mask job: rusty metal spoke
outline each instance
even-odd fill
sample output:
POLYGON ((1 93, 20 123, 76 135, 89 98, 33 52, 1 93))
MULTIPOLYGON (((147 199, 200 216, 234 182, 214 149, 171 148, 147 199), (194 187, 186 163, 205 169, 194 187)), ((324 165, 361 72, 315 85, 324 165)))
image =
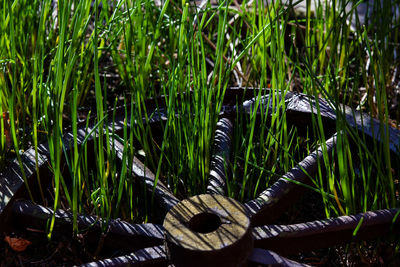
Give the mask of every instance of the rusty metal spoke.
MULTIPOLYGON (((141 190, 132 191, 139 194, 137 198, 151 196, 149 216, 153 223, 163 220, 163 224, 133 224, 117 219, 102 219, 97 216, 78 214, 77 219, 80 240, 89 250, 97 245, 95 255, 88 255, 95 261, 81 266, 247 266, 306 266, 283 257, 287 255, 376 237, 390 233, 400 234, 400 209, 372 211, 360 214, 287 225, 281 225, 275 220, 293 205, 312 184, 313 179, 335 157, 336 133, 263 192, 255 199, 244 204, 225 196, 227 192, 226 185, 233 137, 233 122, 228 118, 234 118, 240 113, 244 115, 271 116, 279 108, 273 102, 271 97, 285 101, 284 108, 287 124, 296 128, 300 137, 306 135, 315 115, 321 116, 325 136, 331 136, 336 130, 335 121, 339 115, 331 107, 327 101, 292 92, 285 93, 246 88, 232 88, 225 97, 216 128, 213 151, 210 164, 210 171, 206 194, 193 196, 181 201, 173 194, 164 180, 156 180, 154 173, 135 156, 130 163, 125 162, 124 143, 116 139, 108 140, 116 152, 116 165, 128 164, 135 182, 133 186, 146 192, 143 196, 141 190), (254 95, 262 95, 259 103, 254 95), (112 255, 113 258, 104 259, 105 255, 112 255), (255 114, 255 103, 258 108, 255 114)), ((0 176, 0 229, 7 225, 6 233, 14 230, 25 233, 32 232, 45 235, 47 221, 55 215, 54 238, 72 237, 74 218, 72 212, 64 210, 54 210, 22 199, 28 199, 20 167, 15 159, 0 176)), ((49 146, 45 143, 38 146, 38 163, 35 158, 35 151, 32 147, 22 154, 22 167, 28 178, 29 185, 37 186, 36 169, 38 165, 42 185, 51 188, 52 172, 46 166, 49 161, 49 146)), ((345 107, 341 115, 355 131, 380 141, 379 121, 345 107)), ((150 120, 143 118, 143 122, 154 134, 151 138, 159 143, 165 140, 158 133, 168 116, 163 108, 164 96, 145 101, 150 120)), ((90 144, 101 129, 94 128, 97 119, 92 119, 86 129, 86 122, 79 122, 77 136, 66 129, 62 139, 68 154, 75 138, 81 146, 84 140, 90 144), (93 136, 87 136, 90 131, 93 136)), ((116 135, 120 135, 125 127, 136 127, 125 122, 125 106, 116 111, 115 120, 104 126, 116 135)), ((389 127, 388 134, 391 152, 398 153, 400 130, 389 127)))
POLYGON ((289 225, 267 225, 253 228, 253 232, 255 247, 269 249, 283 255, 287 255, 319 248, 329 247, 349 242, 358 239, 366 239, 375 238, 390 231, 399 232, 400 228, 400 220, 398 217, 400 209, 371 211, 355 215, 343 216, 332 219, 328 219, 297 224, 289 225), (354 231, 358 227, 357 233, 354 231))
POLYGON ((307 266, 309 265, 301 264, 299 263, 286 258, 281 256, 278 254, 272 251, 259 248, 254 248, 252 253, 249 257, 248 260, 248 265, 249 267, 256 266, 258 267, 263 266, 277 266, 298 267, 302 267, 307 266))
MULTIPOLYGON (((77 220, 79 230, 87 230, 86 238, 93 241, 98 239, 102 232, 103 224, 107 225, 107 230, 104 242, 105 246, 120 249, 128 249, 133 250, 142 248, 145 246, 153 246, 162 244, 163 240, 163 234, 164 230, 163 226, 154 224, 132 224, 119 220, 111 220, 102 222, 98 217, 87 215, 78 215, 77 220)), ((12 222, 14 226, 22 228, 31 228, 45 231, 46 222, 53 216, 53 210, 40 205, 36 205, 29 201, 15 201, 12 207, 12 222)), ((55 228, 57 232, 72 233, 73 214, 69 212, 60 209, 55 212, 55 228)))
MULTIPOLYGON (((161 208, 160 213, 164 215, 174 206, 179 202, 179 201, 163 183, 159 180, 155 184, 155 177, 154 173, 143 164, 138 158, 134 157, 132 164, 132 174, 136 177, 138 182, 144 186, 145 186, 149 193, 154 193, 155 199, 161 208)), ((113 140, 113 144, 117 152, 117 156, 121 161, 123 158, 123 151, 124 147, 122 143, 117 140, 113 140)))
POLYGON ((214 151, 211 162, 210 174, 209 183, 207 187, 207 194, 217 194, 226 195, 226 172, 229 165, 229 160, 230 156, 232 139, 233 131, 233 123, 227 118, 223 118, 218 121, 215 134, 214 145, 214 151))
POLYGON ((80 266, 83 267, 117 267, 134 266, 138 266, 142 267, 149 266, 149 267, 153 266, 155 267, 168 266, 169 264, 166 257, 164 246, 157 246, 155 247, 151 247, 142 249, 135 252, 129 255, 111 258, 89 263, 80 266))
POLYGON ((257 198, 246 203, 245 205, 249 213, 253 226, 257 226, 270 223, 279 216, 291 205, 299 199, 306 188, 302 184, 310 184, 310 179, 309 178, 314 176, 318 170, 318 166, 324 161, 323 156, 323 150, 325 150, 330 157, 336 142, 336 134, 326 141, 326 143, 313 152, 287 173, 270 187, 261 193, 257 198))

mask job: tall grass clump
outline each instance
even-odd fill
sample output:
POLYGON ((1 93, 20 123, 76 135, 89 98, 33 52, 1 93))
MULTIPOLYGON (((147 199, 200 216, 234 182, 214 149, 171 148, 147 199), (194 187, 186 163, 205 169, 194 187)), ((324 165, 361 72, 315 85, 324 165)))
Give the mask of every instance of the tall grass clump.
MULTIPOLYGON (((105 232, 110 218, 121 218, 133 222, 145 222, 151 219, 154 205, 131 176, 134 157, 140 158, 155 175, 155 185, 162 180, 180 199, 205 192, 209 175, 215 128, 230 86, 269 88, 269 90, 254 90, 251 106, 242 107, 243 99, 235 99, 238 112, 234 116, 235 131, 227 187, 229 196, 244 201, 251 199, 287 172, 320 144, 324 152, 317 177, 313 177, 313 190, 319 192, 328 217, 399 206, 398 157, 390 151, 388 129, 392 122, 388 98, 393 92, 393 67, 397 61, 399 19, 391 13, 400 7, 388 1, 374 1, 369 22, 361 24, 356 9, 362 2, 346 1, 306 1, 303 15, 296 12, 301 1, 258 1, 250 2, 223 1, 213 4, 209 1, 199 7, 188 1, 103 1, 4 1, 0 18, 2 34, 0 38, 0 127, 2 133, 0 143, 0 167, 6 165, 8 156, 13 155, 21 162, 20 153, 32 145, 35 149, 38 194, 30 194, 33 201, 73 211, 73 231, 78 234, 77 216, 81 213, 98 215, 105 232), (315 114, 312 118, 312 125, 302 133, 287 122, 285 96, 291 91, 302 92, 315 100, 315 114), (319 98, 324 98, 336 114, 337 143, 333 162, 324 145, 329 136, 322 119, 319 98), (382 143, 349 126, 346 114, 364 112, 364 120, 377 119, 379 125, 372 134, 380 136, 382 143), (49 149, 49 165, 52 175, 50 190, 41 186, 38 146, 47 141, 49 149), (123 126, 120 132, 115 131, 116 112, 123 113, 123 126), (123 143, 122 162, 117 159, 116 143, 123 143), (148 98, 158 99, 154 108, 146 105, 148 98), (77 139, 82 128, 86 131, 84 140, 77 139), (65 137, 66 131, 72 131, 72 140, 65 137), (160 124, 149 123, 159 118, 160 124)), ((54 216, 47 228, 50 238, 54 227, 54 216)))
MULTIPOLYGON (((335 196, 335 201, 324 198, 327 217, 398 206, 398 202, 393 174, 399 172, 392 168, 394 162, 399 163, 399 157, 390 153, 388 129, 389 125, 388 120, 389 116, 387 93, 390 89, 388 80, 391 75, 391 70, 387 63, 394 62, 393 53, 393 47, 388 49, 390 35, 382 35, 382 31, 387 33, 397 27, 392 20, 382 19, 379 30, 372 25, 357 26, 355 31, 351 31, 348 21, 357 13, 355 8, 347 8, 351 3, 344 1, 337 1, 338 9, 328 14, 322 7, 318 9, 314 18, 310 15, 310 7, 307 10, 305 40, 309 49, 305 50, 306 60, 306 71, 304 80, 308 93, 316 97, 323 96, 337 113, 336 128, 338 134, 336 148, 337 160, 334 166, 327 164, 329 155, 324 155, 325 164, 328 168, 327 172, 328 180, 323 177, 314 183, 323 190, 335 196), (346 113, 355 114, 360 111, 367 111, 369 115, 364 119, 379 119, 379 128, 369 129, 370 125, 363 125, 364 129, 372 130, 372 134, 381 137, 382 143, 373 138, 373 146, 365 134, 361 134, 349 126, 346 120, 346 113), (366 94, 360 95, 359 87, 366 87, 366 94), (346 109, 342 104, 349 105, 352 109, 346 109)), ((324 133, 320 116, 316 116, 313 131, 317 132, 323 142, 327 138, 324 133)), ((381 7, 375 4, 373 14, 379 18, 386 18, 382 8, 387 5, 387 1, 383 1, 381 7)))

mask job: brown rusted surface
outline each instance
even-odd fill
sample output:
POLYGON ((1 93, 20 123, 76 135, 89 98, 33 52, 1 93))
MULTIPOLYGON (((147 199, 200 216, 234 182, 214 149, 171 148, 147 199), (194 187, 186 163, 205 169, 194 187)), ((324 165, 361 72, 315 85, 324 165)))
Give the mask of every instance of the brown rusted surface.
POLYGON ((250 221, 246 214, 244 207, 236 201, 220 195, 198 195, 182 201, 172 209, 170 211, 165 218, 164 223, 166 244, 168 257, 176 266, 242 266, 251 252, 253 247, 253 242, 250 225, 250 221))
POLYGON ((270 223, 279 216, 291 205, 299 199, 306 188, 302 184, 309 184, 310 178, 314 176, 318 170, 318 165, 324 162, 323 153, 324 149, 330 157, 336 142, 336 135, 327 140, 325 144, 313 152, 302 161, 295 167, 287 173, 270 187, 261 193, 257 198, 246 203, 245 206, 251 218, 252 227, 270 223))
POLYGON ((142 249, 135 252, 129 255, 112 258, 107 259, 89 263, 81 265, 81 267, 125 267, 131 266, 136 267, 134 266, 147 267, 158 267, 169 266, 165 253, 164 246, 157 246, 155 247, 151 247, 142 249))
POLYGON ((233 131, 233 123, 227 118, 223 118, 218 121, 215 134, 214 143, 214 148, 213 155, 211 160, 210 175, 209 182, 207 188, 207 194, 219 194, 224 195, 226 192, 226 175, 227 169, 229 165, 229 160, 231 151, 231 147, 233 131))
MULTIPOLYGON (((107 224, 104 242, 106 248, 135 250, 140 248, 153 246, 162 244, 163 240, 163 234, 164 230, 161 225, 151 224, 132 224, 119 220, 108 220, 107 224)), ((23 229, 30 228, 46 231, 46 224, 53 214, 53 210, 39 205, 34 204, 29 201, 15 201, 12 207, 12 222, 14 227, 18 227, 23 229)), ((94 243, 98 241, 102 233, 102 224, 99 218, 95 216, 83 215, 78 215, 77 220, 79 230, 87 230, 85 237, 88 243, 94 243)), ((57 234, 62 233, 72 236, 73 213, 62 210, 57 210, 55 214, 55 231, 57 234)))
POLYGON ((286 255, 306 251, 317 248, 329 247, 359 239, 366 239, 375 238, 390 232, 394 233, 398 233, 400 229, 400 218, 398 217, 400 209, 393 209, 389 210, 384 210, 372 211, 360 214, 347 216, 343 216, 336 218, 289 225, 267 225, 253 228, 255 247, 272 250, 279 254, 286 255), (360 226, 355 236, 352 235, 360 222, 360 226))

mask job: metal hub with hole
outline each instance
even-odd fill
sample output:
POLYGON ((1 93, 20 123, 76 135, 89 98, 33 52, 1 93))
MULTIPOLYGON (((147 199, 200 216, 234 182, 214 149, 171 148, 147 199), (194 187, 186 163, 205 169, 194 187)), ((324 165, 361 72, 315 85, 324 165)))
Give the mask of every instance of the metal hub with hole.
MULTIPOLYGON (((168 187, 160 181, 155 182, 155 175, 137 158, 133 159, 132 173, 136 180, 153 194, 158 217, 162 223, 132 224, 119 220, 111 220, 103 240, 104 246, 116 249, 129 248, 131 254, 84 264, 88 266, 167 266, 171 264, 178 266, 249 266, 278 265, 301 266, 301 264, 288 259, 283 256, 299 252, 341 244, 358 239, 369 239, 389 233, 399 234, 399 209, 386 209, 330 219, 312 221, 287 225, 277 224, 276 219, 295 203, 307 189, 303 185, 310 184, 309 176, 314 176, 318 171, 318 162, 323 161, 322 148, 317 148, 282 177, 254 199, 244 203, 226 197, 226 179, 224 169, 230 154, 233 131, 232 117, 238 110, 249 113, 255 100, 251 98, 258 89, 233 88, 227 91, 226 100, 217 125, 209 180, 206 193, 181 200, 171 193, 168 187), (236 99, 246 99, 240 106, 236 106, 236 99), (357 227, 357 236, 352 235, 357 227)), ((27 201, 19 165, 14 161, 5 172, 0 174, 0 197, 1 227, 6 230, 13 227, 26 228, 42 227, 53 214, 52 209, 27 201)), ((310 123, 310 117, 316 114, 317 110, 315 100, 301 94, 287 92, 285 99, 287 120, 297 125, 310 123)), ((345 108, 345 118, 350 126, 379 141, 379 122, 361 113, 354 113, 350 108, 345 108)), ((90 229, 87 236, 96 242, 101 234, 101 227, 97 217, 83 214, 78 217, 78 227, 90 229)), ((71 234, 72 212, 57 209, 55 230, 71 234)), ((33 147, 22 155, 25 173, 30 177, 35 176, 35 158, 33 147)), ((325 123, 334 123, 337 115, 324 100, 320 100, 318 108, 325 123)), ((389 127, 390 150, 394 153, 399 153, 400 131, 389 127)), ((48 147, 44 144, 39 146, 39 160, 38 164, 43 172, 49 158, 48 147)), ((333 134, 324 145, 330 156, 334 150, 337 133, 327 130, 333 134)), ((117 156, 122 159, 123 144, 114 139, 117 156)), ((268 106, 268 90, 262 100, 263 110, 273 111, 268 106)), ((117 118, 114 127, 118 132, 122 127, 123 117, 117 118)), ((81 127, 78 131, 78 141, 84 140, 86 133, 81 127)), ((71 143, 72 137, 70 132, 63 137, 66 144, 71 143)), ((158 106, 157 99, 149 100, 149 106, 158 106)), ((164 118, 161 116, 151 122, 156 124, 164 118)))
POLYGON ((178 266, 240 266, 244 264, 251 253, 253 248, 253 239, 250 224, 250 220, 246 213, 245 207, 240 203, 225 196, 217 195, 203 194, 186 199, 180 202, 169 211, 164 220, 165 241, 168 258, 178 266))

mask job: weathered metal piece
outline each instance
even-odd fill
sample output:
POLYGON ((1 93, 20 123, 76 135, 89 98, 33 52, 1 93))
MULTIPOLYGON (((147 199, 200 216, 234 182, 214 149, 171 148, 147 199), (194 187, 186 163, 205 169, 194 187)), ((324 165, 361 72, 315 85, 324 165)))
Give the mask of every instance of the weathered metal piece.
MULTIPOLYGON (((145 247, 149 247, 159 245, 163 243, 163 236, 164 230, 161 225, 151 224, 132 224, 119 220, 110 220, 106 222, 102 222, 98 217, 86 215, 78 215, 77 220, 79 230, 86 229, 85 237, 89 243, 96 243, 101 235, 105 223, 107 231, 104 240, 104 247, 116 249, 128 249, 132 251, 145 247)), ((12 210, 13 211, 11 221, 14 227, 27 228, 34 228, 45 232, 46 223, 53 215, 53 210, 33 203, 29 201, 17 201, 13 203, 12 210)), ((69 212, 60 209, 55 212, 55 232, 71 235, 72 231, 73 214, 69 212)))
POLYGON ((245 263, 253 248, 253 239, 250 226, 250 221, 242 204, 232 199, 219 195, 205 195, 198 195, 182 201, 169 211, 164 221, 165 235, 166 245, 168 257, 176 266, 240 266, 245 263))
MULTIPOLYGON (((4 223, 7 223, 5 216, 7 206, 12 202, 14 198, 19 196, 20 194, 24 195, 24 181, 20 166, 17 159, 14 159, 7 168, 3 171, 0 170, 0 215, 2 218, 0 221, 0 229, 4 228, 4 223)), ((35 179, 36 169, 36 159, 35 150, 32 146, 21 155, 22 165, 24 171, 29 183, 30 188, 38 189, 35 179)), ((78 123, 77 136, 74 137, 71 129, 66 129, 63 138, 63 143, 68 151, 73 143, 74 138, 78 139, 76 144, 80 145, 94 128, 96 122, 93 118, 86 129, 86 121, 81 121, 78 123)), ((118 107, 116 113, 115 120, 109 120, 109 124, 104 126, 115 133, 117 133, 123 129, 125 116, 124 107, 118 107)), ((41 169, 49 159, 49 150, 48 143, 38 144, 37 166, 41 169)), ((145 100, 145 104, 149 106, 149 110, 152 111, 157 107, 161 107, 164 102, 162 97, 145 100)), ((156 124, 165 119, 162 111, 158 111, 148 124, 156 124)), ((94 131, 93 136, 96 136, 97 131, 94 131)), ((42 176, 42 183, 46 183, 42 176)), ((129 121, 127 126, 130 127, 129 121)), ((92 136, 88 139, 91 140, 92 136)))
MULTIPOLYGON (((302 266, 275 253, 286 254, 334 245, 358 239, 366 239, 384 234, 399 232, 399 210, 383 210, 325 220, 288 225, 273 225, 275 219, 296 202, 318 169, 321 162, 327 162, 321 150, 326 149, 328 156, 332 158, 336 139, 335 135, 291 170, 254 200, 248 202, 244 205, 224 196, 226 182, 225 167, 229 161, 233 124, 227 119, 221 119, 218 123, 211 165, 210 180, 206 191, 213 194, 195 196, 180 202, 160 180, 156 180, 154 174, 137 158, 133 159, 132 173, 136 180, 154 197, 158 218, 164 218, 164 226, 153 224, 131 224, 118 220, 110 220, 103 246, 120 249, 127 253, 137 251, 128 255, 86 264, 86 266, 166 266, 172 263, 178 266, 238 266, 248 264, 248 266, 302 266)), ((288 92, 285 94, 274 92, 275 101, 284 98, 287 123, 299 127, 311 123, 312 116, 320 115, 323 120, 325 134, 335 132, 334 121, 341 115, 353 129, 356 134, 361 133, 381 141, 380 134, 388 133, 391 152, 399 154, 400 131, 393 128, 380 127, 379 122, 361 113, 354 112, 345 106, 340 115, 333 110, 327 101, 308 97, 302 94, 288 92)), ((24 201, 14 201, 27 198, 19 165, 14 161, 9 168, 0 174, 0 230, 4 223, 13 227, 33 228, 42 227, 53 214, 53 210, 24 201)), ((232 88, 225 97, 220 117, 231 117, 239 111, 253 114, 256 93, 261 93, 258 111, 271 116, 277 107, 273 104, 271 90, 232 88), (238 101, 251 99, 236 107, 238 101)), ((94 216, 78 215, 78 228, 88 228, 87 237, 92 236, 94 241, 99 239, 102 226, 98 218, 94 216)), ((30 184, 35 184, 35 151, 31 148, 22 155, 23 167, 30 184)), ((156 107, 161 107, 148 123, 152 129, 159 127, 161 122, 167 119, 162 110, 163 97, 145 101, 150 111, 156 107)), ((55 232, 72 232, 72 213, 57 209, 56 214, 55 232)), ((43 184, 47 185, 51 175, 45 164, 48 160, 48 147, 44 144, 39 146, 38 164, 43 184)), ((104 126, 117 133, 124 127, 124 112, 117 112, 116 120, 111 124, 104 126)), ((84 122, 78 125, 78 144, 82 143, 94 125, 93 121, 87 130, 84 122)), ((123 144, 115 140, 110 141, 116 150, 119 160, 123 159, 123 144)), ((74 138, 71 131, 67 131, 62 140, 68 150, 74 138)))
POLYGON ((283 255, 288 255, 300 252, 307 251, 317 248, 323 248, 341 244, 356 240, 361 240, 375 238, 388 233, 399 233, 400 229, 400 218, 398 218, 400 209, 385 210, 371 211, 355 215, 343 216, 336 218, 289 225, 267 225, 254 228, 253 233, 256 247, 272 250, 283 255))
POLYGON ((151 247, 142 249, 135 252, 129 255, 112 258, 107 259, 89 263, 81 265, 81 267, 126 267, 130 266, 134 267, 138 266, 143 267, 160 267, 169 266, 165 253, 164 246, 157 246, 155 247, 151 247))
MULTIPOLYGON (((3 171, 0 171, 0 215, 2 218, 0 221, 0 230, 6 226, 2 225, 7 223, 7 218, 4 217, 7 212, 4 212, 7 207, 14 199, 19 197, 19 195, 24 195, 26 188, 24 185, 24 181, 22 171, 17 159, 14 159, 10 164, 8 168, 3 171)), ((21 158, 23 170, 28 180, 29 186, 32 190, 30 191, 39 191, 36 179, 36 159, 35 150, 32 146, 22 154, 21 158)), ((38 144, 37 165, 40 172, 44 172, 45 163, 47 163, 50 157, 48 143, 38 144)), ((77 140, 77 144, 80 145, 91 131, 96 123, 92 120, 89 124, 88 128, 86 128, 86 122, 82 122, 78 123, 77 136, 75 137, 77 140)), ((120 111, 116 116, 115 121, 105 126, 116 132, 120 131, 123 127, 123 116, 120 111)), ((72 131, 66 130, 63 136, 63 143, 68 150, 72 146, 74 138, 72 131)), ((45 185, 48 181, 48 177, 41 177, 41 182, 45 185)), ((34 198, 39 199, 39 195, 34 193, 34 198)))
POLYGON ((304 267, 309 265, 299 263, 281 256, 275 252, 259 248, 254 248, 252 254, 249 256, 248 261, 248 267, 259 267, 263 266, 274 267, 304 267))
POLYGON ((213 156, 211 160, 210 175, 209 182, 207 188, 207 194, 217 194, 224 195, 226 190, 226 172, 229 165, 229 159, 231 151, 231 147, 233 131, 233 123, 227 118, 223 118, 218 121, 215 134, 214 143, 214 151, 213 156))
MULTIPOLYGON (((334 105, 328 101, 320 98, 316 99, 300 93, 290 92, 283 93, 281 92, 276 92, 276 97, 280 99, 284 97, 285 103, 286 113, 291 115, 298 114, 303 115, 308 114, 312 114, 320 116, 331 121, 335 121, 339 117, 343 117, 352 128, 382 143, 383 138, 389 138, 389 144, 390 150, 400 156, 400 130, 392 127, 387 127, 378 120, 369 115, 355 110, 347 106, 341 105, 338 106, 339 110, 333 110, 334 105)), ((260 100, 262 108, 258 109, 258 113, 268 111, 268 114, 272 114, 276 110, 273 110, 273 101, 267 90, 260 100)), ((254 104, 257 98, 253 98, 243 103, 244 110, 249 113, 254 108, 254 104)))
MULTIPOLYGON (((150 195, 154 193, 154 195, 158 205, 162 210, 159 210, 159 213, 162 213, 163 218, 167 212, 179 202, 179 201, 164 184, 160 180, 156 181, 155 176, 152 171, 145 166, 141 161, 134 157, 132 164, 132 173, 140 184, 145 186, 150 195)), ((121 161, 123 158, 123 152, 124 148, 123 144, 116 140, 113 140, 113 144, 117 152, 117 156, 121 161)))
POLYGON ((312 178, 318 170, 318 168, 324 160, 323 155, 325 150, 327 155, 332 156, 332 150, 335 146, 336 142, 336 135, 327 140, 325 144, 321 145, 318 149, 313 152, 276 182, 270 187, 261 193, 257 198, 246 203, 245 206, 251 218, 252 227, 270 223, 282 214, 287 208, 298 200, 302 195, 306 188, 302 185, 307 185, 311 182, 310 177, 312 178))
MULTIPOLYGON (((11 162, 7 169, 4 170, 4 172, 0 172, 0 214, 3 214, 3 212, 6 207, 12 200, 20 189, 25 190, 24 183, 23 175, 19 164, 16 159, 11 162)), ((22 164, 25 175, 29 178, 33 177, 35 174, 35 170, 36 166, 35 161, 35 152, 34 148, 30 148, 21 155, 22 164)), ((46 153, 44 152, 49 150, 46 145, 41 144, 38 149, 38 160, 37 164, 40 169, 43 165, 47 162, 48 158, 46 153)), ((0 230, 2 226, 3 220, 0 220, 0 230)))

